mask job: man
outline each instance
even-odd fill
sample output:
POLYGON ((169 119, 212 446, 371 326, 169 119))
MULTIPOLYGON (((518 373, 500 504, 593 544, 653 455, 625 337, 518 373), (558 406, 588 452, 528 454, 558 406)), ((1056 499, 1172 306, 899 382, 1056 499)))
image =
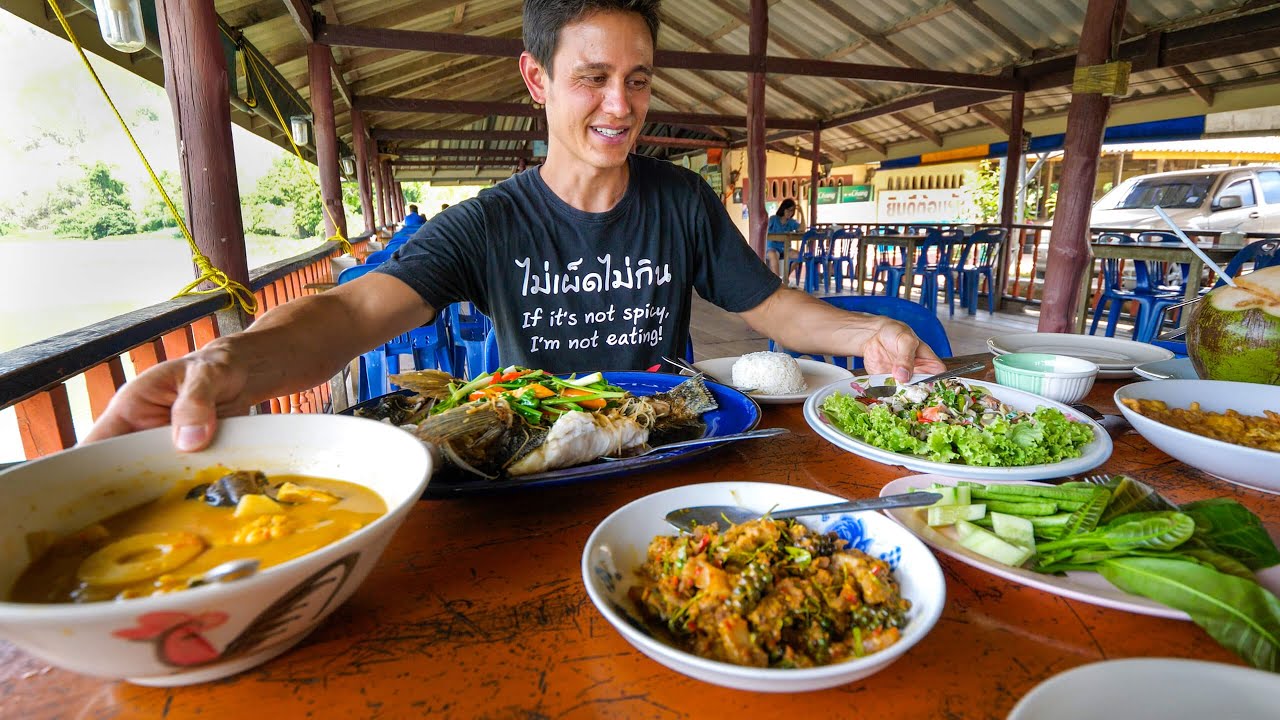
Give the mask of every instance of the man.
POLYGON ((152 368, 121 389, 86 441, 171 423, 178 449, 199 450, 211 440, 217 417, 238 413, 258 401, 322 384, 354 356, 430 320, 449 303, 468 299, 493 318, 504 362, 564 371, 648 368, 665 356, 682 355, 687 338, 692 290, 742 317, 757 331, 801 352, 862 356, 871 372, 891 372, 903 380, 913 371, 936 372, 943 366, 905 325, 886 318, 848 313, 785 287, 748 248, 715 195, 696 173, 631 153, 649 107, 659 0, 526 0, 524 11, 525 51, 518 66, 534 102, 545 105, 549 135, 547 161, 435 216, 392 260, 357 281, 276 307, 245 332, 216 340, 199 351, 152 368))

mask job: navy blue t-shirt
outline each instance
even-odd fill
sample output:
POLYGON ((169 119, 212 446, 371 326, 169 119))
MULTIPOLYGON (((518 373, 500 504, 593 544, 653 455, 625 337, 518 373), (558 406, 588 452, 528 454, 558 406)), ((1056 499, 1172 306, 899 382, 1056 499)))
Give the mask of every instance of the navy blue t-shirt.
POLYGON ((456 301, 470 301, 494 321, 502 362, 561 372, 645 369, 659 363, 662 356, 683 357, 688 335, 692 291, 732 313, 752 309, 779 288, 780 280, 756 257, 728 216, 715 193, 698 174, 665 161, 632 154, 627 191, 615 207, 605 213, 585 213, 565 203, 544 183, 536 166, 436 215, 379 269, 411 285, 437 312, 456 301))

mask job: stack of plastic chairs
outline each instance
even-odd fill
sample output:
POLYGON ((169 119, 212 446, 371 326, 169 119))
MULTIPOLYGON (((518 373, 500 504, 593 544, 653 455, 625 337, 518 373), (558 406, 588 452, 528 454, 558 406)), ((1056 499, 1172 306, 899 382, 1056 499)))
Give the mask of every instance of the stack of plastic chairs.
POLYGON ((994 269, 1007 234, 1005 228, 986 228, 975 232, 969 236, 962 254, 963 261, 959 269, 960 275, 960 286, 963 296, 963 301, 969 315, 976 314, 980 281, 985 277, 987 289, 989 312, 994 313, 997 294, 994 282, 994 269))
MULTIPOLYGON (((869 295, 835 296, 819 298, 824 301, 844 310, 879 315, 898 320, 908 325, 933 351, 940 358, 951 357, 953 353, 944 327, 934 312, 919 304, 899 298, 869 295)), ((807 357, 827 362, 852 370, 863 369, 862 357, 853 357, 851 366, 849 357, 839 356, 825 357, 786 351, 794 357, 807 357)), ((770 339, 769 350, 775 350, 776 344, 770 339)))
POLYGON ((459 303, 450 304, 445 312, 449 339, 452 344, 452 354, 455 373, 458 377, 472 378, 483 372, 489 372, 496 368, 496 356, 492 368, 485 352, 492 323, 488 317, 481 313, 470 303, 459 303))
MULTIPOLYGON (((873 282, 872 294, 875 294, 876 287, 881 281, 881 276, 884 275, 884 296, 897 297, 905 267, 905 249, 889 245, 876 245, 876 262, 874 266, 872 278, 873 282)), ((876 235, 898 234, 897 228, 889 226, 880 226, 874 231, 876 235)))

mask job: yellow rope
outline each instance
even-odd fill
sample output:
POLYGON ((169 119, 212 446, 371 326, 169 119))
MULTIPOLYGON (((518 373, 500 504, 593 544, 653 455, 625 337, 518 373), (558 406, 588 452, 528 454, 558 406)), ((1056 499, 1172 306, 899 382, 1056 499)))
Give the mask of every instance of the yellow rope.
POLYGON ((144 154, 99 77, 89 61, 81 45, 55 0, 47 1, 70 41, 113 112, 189 245, 195 263, 200 272, 199 277, 180 291, 175 297, 191 294, 212 294, 225 291, 231 295, 231 306, 237 303, 249 315, 257 313, 257 300, 251 290, 228 277, 225 272, 213 266, 210 261, 199 249, 185 223, 144 154), (217 287, 207 290, 196 290, 197 286, 207 280, 217 287))
MULTIPOLYGON (((288 125, 282 115, 271 92, 264 93, 285 135, 299 160, 311 184, 320 192, 319 185, 312 174, 297 145, 294 141, 288 125)), ((326 240, 332 242, 338 242, 343 254, 351 254, 353 249, 349 242, 344 236, 329 207, 324 203, 322 198, 321 206, 330 223, 335 228, 335 234, 326 240)), ((244 54, 247 67, 251 70, 264 90, 266 90, 266 84, 255 57, 246 50, 244 54)))

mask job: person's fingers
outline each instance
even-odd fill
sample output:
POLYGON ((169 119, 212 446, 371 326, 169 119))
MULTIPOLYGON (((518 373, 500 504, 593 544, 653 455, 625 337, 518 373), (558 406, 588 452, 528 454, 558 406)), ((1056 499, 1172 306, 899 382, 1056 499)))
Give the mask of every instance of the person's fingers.
POLYGON ((94 424, 90 430, 80 442, 89 443, 132 432, 137 429, 134 425, 121 415, 112 413, 104 413, 94 424))
POLYGON ((209 364, 198 364, 189 369, 172 404, 171 415, 174 443, 178 450, 188 452, 201 450, 211 442, 216 424, 218 390, 221 384, 209 364))

